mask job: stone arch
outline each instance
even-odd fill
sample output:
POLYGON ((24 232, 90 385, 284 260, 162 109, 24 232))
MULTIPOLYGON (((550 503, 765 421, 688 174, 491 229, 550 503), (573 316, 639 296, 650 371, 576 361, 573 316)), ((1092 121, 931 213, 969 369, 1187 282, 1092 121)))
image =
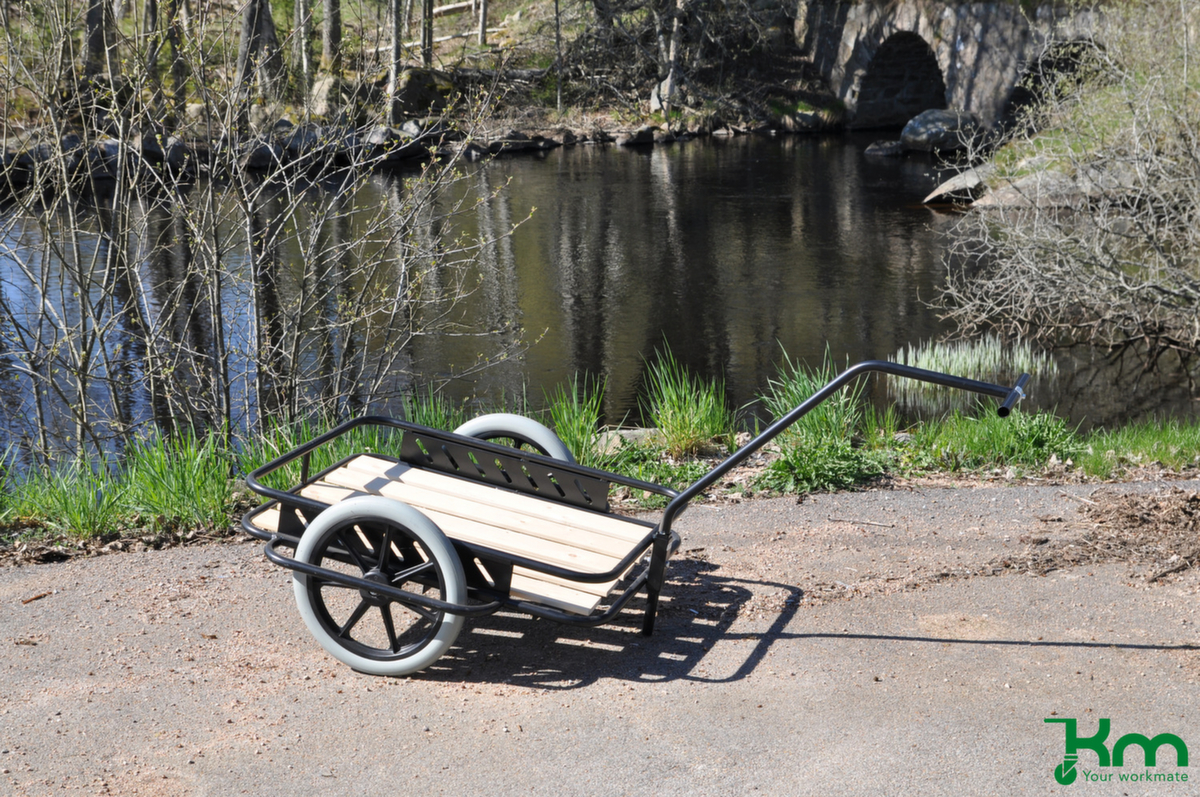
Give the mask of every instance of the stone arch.
POLYGON ((1103 46, 1091 39, 1076 39, 1052 43, 1030 64, 1009 94, 1001 119, 1003 124, 1037 124, 1033 115, 1041 103, 1075 87, 1100 70, 1100 55, 1103 51, 1103 46))
POLYGON ((941 67, 933 50, 923 37, 916 33, 901 31, 891 35, 879 45, 860 82, 851 126, 856 129, 899 127, 921 112, 932 108, 943 109, 947 107, 947 90, 941 67))

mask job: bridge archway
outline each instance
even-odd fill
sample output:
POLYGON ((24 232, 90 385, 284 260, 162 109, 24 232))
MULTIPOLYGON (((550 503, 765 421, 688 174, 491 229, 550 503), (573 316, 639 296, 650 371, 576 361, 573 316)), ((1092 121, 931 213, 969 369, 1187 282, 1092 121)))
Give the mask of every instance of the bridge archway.
POLYGON ((858 129, 899 127, 923 111, 931 109, 943 109, 947 107, 947 89, 941 68, 931 46, 917 33, 902 31, 891 35, 881 43, 862 78, 859 88, 852 127, 858 129))
POLYGON ((1037 114, 1040 105, 1076 88, 1083 81, 1097 74, 1100 70, 1102 47, 1090 38, 1054 43, 1031 64, 1014 87, 1008 98, 1001 120, 1002 124, 1037 124, 1037 114))

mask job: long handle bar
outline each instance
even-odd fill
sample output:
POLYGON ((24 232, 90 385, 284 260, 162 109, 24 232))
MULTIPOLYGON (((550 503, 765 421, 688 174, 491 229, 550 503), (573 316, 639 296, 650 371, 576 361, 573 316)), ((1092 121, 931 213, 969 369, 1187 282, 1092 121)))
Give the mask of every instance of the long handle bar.
POLYGON ((865 373, 874 372, 909 378, 1004 399, 997 410, 999 417, 1007 417, 1017 402, 1025 397, 1024 388, 1030 379, 1030 374, 1022 374, 1012 388, 885 361, 871 360, 861 362, 847 369, 797 407, 774 423, 696 482, 682 492, 667 505, 659 525, 659 535, 670 535, 672 522, 694 498, 817 406, 850 381, 865 373))

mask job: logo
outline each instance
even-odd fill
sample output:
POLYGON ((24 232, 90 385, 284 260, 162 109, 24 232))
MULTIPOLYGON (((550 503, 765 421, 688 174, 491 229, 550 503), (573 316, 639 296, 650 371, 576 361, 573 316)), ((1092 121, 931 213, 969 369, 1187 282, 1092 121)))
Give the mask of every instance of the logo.
MULTIPOLYGON (((1178 735, 1163 732, 1151 738, 1139 733, 1128 733, 1118 738, 1110 750, 1105 744, 1111 729, 1111 719, 1099 718, 1097 732, 1091 736, 1079 738, 1077 720, 1073 718, 1046 718, 1043 722, 1064 724, 1065 749, 1063 762, 1054 769, 1055 780, 1062 785, 1071 785, 1082 774, 1086 782, 1114 781, 1114 773, 1098 773, 1079 767, 1079 751, 1084 750, 1094 752, 1098 760, 1097 767, 1103 769, 1125 766, 1125 757, 1129 748, 1136 746, 1142 750, 1144 767, 1156 767, 1160 748, 1167 746, 1174 750, 1176 767, 1188 767, 1188 747, 1178 735)), ((1122 782, 1188 782, 1188 774, 1176 772, 1166 773, 1124 771, 1116 774, 1116 780, 1122 782)))

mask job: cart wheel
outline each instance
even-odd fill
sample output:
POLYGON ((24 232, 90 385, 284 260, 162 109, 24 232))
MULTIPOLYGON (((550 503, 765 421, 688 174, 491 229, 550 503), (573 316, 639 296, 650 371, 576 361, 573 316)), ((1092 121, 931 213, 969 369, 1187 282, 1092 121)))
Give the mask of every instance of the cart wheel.
MULTIPOLYGON (((322 512, 306 529, 295 551, 297 560, 370 581, 376 581, 447 602, 463 604, 467 598, 464 571, 452 545, 438 527, 418 510, 397 501, 377 496, 363 496, 345 500, 322 512)), ((390 599, 371 591, 347 587, 322 578, 294 572, 294 593, 301 616, 311 633, 329 654, 355 670, 374 675, 399 676, 418 671, 432 664, 451 646, 461 629, 464 617, 390 599)))
POLYGON ((477 417, 459 426, 454 433, 502 443, 519 449, 528 447, 543 455, 571 463, 577 462, 572 453, 553 431, 542 424, 527 417, 508 413, 497 413, 477 417))

